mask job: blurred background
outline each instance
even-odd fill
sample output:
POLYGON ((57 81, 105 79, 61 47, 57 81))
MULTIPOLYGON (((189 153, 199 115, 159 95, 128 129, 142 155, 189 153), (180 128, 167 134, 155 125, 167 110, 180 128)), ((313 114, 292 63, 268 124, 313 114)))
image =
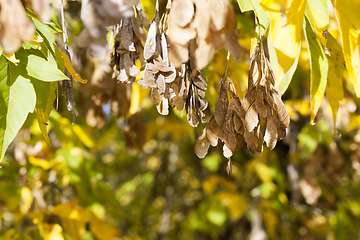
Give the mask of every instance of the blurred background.
MULTIPOLYGON (((309 124, 310 105, 309 100, 309 57, 304 40, 298 66, 291 83, 283 98, 291 119, 286 138, 278 143, 273 152, 264 147, 264 152, 253 154, 245 146, 232 157, 232 173, 229 177, 226 172, 227 160, 222 155, 222 148, 210 148, 208 156, 201 160, 194 154, 194 143, 206 124, 201 124, 196 129, 188 125, 186 114, 172 109, 167 117, 159 115, 148 91, 141 89, 138 84, 121 84, 112 79, 108 61, 91 58, 86 52, 86 38, 80 18, 81 1, 65 1, 65 14, 74 69, 84 78, 89 80, 87 84, 75 83, 74 96, 78 113, 73 125, 71 112, 67 111, 65 97, 60 96, 50 116, 49 135, 52 147, 46 143, 37 124, 36 114, 31 114, 10 147, 1 163, 0 176, 0 239, 81 239, 85 240, 126 239, 248 239, 252 240, 275 239, 360 239, 360 131, 359 101, 355 96, 346 70, 343 74, 345 97, 341 103, 336 127, 342 138, 334 137, 332 115, 325 97, 313 126, 309 124)), ((241 61, 230 60, 229 72, 240 98, 244 97, 246 91, 251 38, 254 37, 254 15, 248 12, 242 15, 235 1, 232 5, 237 17, 237 34, 242 50, 241 61)), ((226 62, 226 51, 217 52, 205 72, 208 82, 206 97, 210 105, 205 112, 207 120, 212 116, 218 96, 219 84, 226 62)), ((149 19, 153 19, 155 0, 142 0, 141 4, 149 19)), ((335 38, 340 39, 333 14, 331 12, 329 30, 335 38)), ((53 0, 53 16, 60 17, 56 10, 60 4, 53 0)), ((166 2, 160 0, 160 12, 164 11, 166 2)))

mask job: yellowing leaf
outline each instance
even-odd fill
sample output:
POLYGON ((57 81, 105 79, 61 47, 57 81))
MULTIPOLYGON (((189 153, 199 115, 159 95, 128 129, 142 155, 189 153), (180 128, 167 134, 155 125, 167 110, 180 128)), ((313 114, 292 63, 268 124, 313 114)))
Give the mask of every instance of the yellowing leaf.
POLYGON ((263 163, 262 162, 258 162, 255 166, 256 173, 257 173, 260 179, 264 182, 272 182, 272 178, 270 174, 269 168, 263 163))
POLYGON ((13 63, 17 66, 20 61, 19 59, 16 59, 16 57, 14 53, 8 54, 7 54, 4 52, 1 54, 9 60, 9 61, 13 63))
POLYGON ((53 224, 43 223, 43 234, 44 240, 63 240, 65 239, 62 234, 63 230, 61 226, 58 224, 53 224))
POLYGON ((89 220, 89 216, 85 209, 79 206, 78 206, 73 202, 67 202, 69 203, 60 204, 55 206, 51 213, 59 216, 62 218, 67 219, 78 220, 87 221, 89 220))
POLYGON ((75 240, 80 240, 85 232, 85 228, 86 224, 90 219, 89 215, 84 208, 78 206, 73 202, 69 202, 64 204, 56 205, 54 208, 51 212, 51 214, 54 214, 59 216, 62 220, 66 231, 71 233, 72 238, 75 240))
POLYGON ((110 225, 104 221, 98 218, 93 214, 92 214, 90 218, 90 229, 93 234, 96 238, 96 239, 101 240, 115 239, 120 237, 120 230, 117 229, 110 225))
POLYGON ((21 236, 17 229, 13 228, 12 228, 8 230, 7 230, 3 236, 2 235, 2 240, 16 240, 20 239, 20 235, 21 236))
POLYGON ((344 95, 343 91, 342 74, 342 65, 344 60, 343 58, 341 46, 337 42, 332 36, 333 35, 328 34, 327 48, 330 52, 331 56, 329 60, 329 67, 327 84, 326 91, 327 98, 329 102, 331 109, 333 117, 334 125, 334 135, 336 135, 336 126, 337 114, 339 106, 340 101, 343 99, 344 95))
POLYGON ((49 117, 50 112, 51 112, 53 107, 54 101, 56 98, 56 92, 58 87, 58 83, 56 82, 33 81, 33 84, 35 88, 36 96, 36 103, 35 110, 37 115, 38 123, 39 127, 46 142, 51 146, 51 143, 48 134, 47 129, 49 117))
POLYGON ((329 13, 327 4, 327 0, 307 0, 306 10, 305 13, 310 23, 318 38, 323 46, 327 46, 326 45, 327 38, 326 35, 323 35, 324 31, 327 31, 329 26, 329 13))
POLYGON ((265 13, 262 7, 260 6, 259 1, 260 0, 237 0, 237 1, 242 12, 253 10, 258 18, 261 26, 260 30, 260 34, 263 36, 266 36, 265 32, 266 33, 269 26, 270 22, 269 16, 265 13))
POLYGON ((349 73, 357 97, 360 97, 360 35, 359 31, 360 27, 360 16, 359 12, 360 6, 360 1, 354 0, 350 1, 334 0, 334 6, 340 30, 342 41, 343 52, 347 69, 349 73))
POLYGON ((271 19, 271 24, 270 26, 272 41, 276 51, 279 64, 279 68, 284 74, 292 66, 298 53, 301 39, 301 34, 306 3, 306 0, 301 0, 281 1, 281 2, 274 0, 260 0, 260 3, 263 8, 269 15, 271 19))
POLYGON ((310 73, 311 71, 310 80, 310 97, 311 109, 310 124, 314 123, 314 120, 323 98, 327 82, 328 68, 328 61, 327 56, 324 51, 322 47, 320 42, 312 30, 308 21, 306 19, 306 24, 305 28, 307 45, 310 53, 310 73))
POLYGON ((203 182, 202 187, 206 194, 211 195, 215 189, 217 185, 220 181, 220 177, 216 175, 211 175, 204 181, 203 182))
POLYGON ((64 63, 66 68, 72 77, 77 80, 81 83, 85 84, 86 82, 87 84, 87 80, 81 78, 76 72, 73 68, 70 61, 68 57, 64 52, 60 50, 60 52, 64 60, 64 63))
POLYGON ((47 170, 52 166, 51 162, 48 161, 44 159, 33 157, 35 156, 30 156, 29 155, 28 160, 31 165, 40 167, 46 171, 47 170))
POLYGON ((86 147, 91 148, 94 146, 94 141, 91 136, 84 131, 79 125, 75 124, 72 127, 73 130, 77 137, 83 142, 86 147))
MULTIPOLYGON (((277 78, 276 81, 275 86, 279 88, 282 95, 283 94, 284 94, 288 87, 292 79, 294 73, 297 68, 300 55, 300 50, 301 46, 299 44, 299 49, 294 62, 293 64, 287 72, 285 73, 278 69, 276 77, 277 78)), ((273 65, 272 63, 271 65, 273 65)))
POLYGON ((276 227, 278 223, 278 219, 276 215, 272 209, 274 209, 273 208, 269 202, 265 200, 264 201, 260 206, 259 211, 261 208, 261 215, 263 216, 263 220, 265 224, 266 229, 269 236, 273 238, 275 235, 275 233, 276 227))
POLYGON ((34 199, 32 192, 28 187, 25 186, 21 188, 21 202, 20 209, 21 213, 26 214, 29 210, 33 201, 33 197, 34 199))
POLYGON ((219 197, 220 203, 228 208, 228 212, 231 220, 235 221, 241 217, 245 212, 247 210, 247 206, 246 202, 243 197, 243 196, 237 193, 227 192, 224 191, 217 194, 218 199, 219 197))
MULTIPOLYGON (((143 100, 149 95, 151 88, 143 89, 141 88, 139 84, 133 84, 132 87, 131 102, 128 114, 128 118, 129 117, 134 114, 138 111, 143 100)), ((141 76, 143 72, 142 71, 139 75, 141 74, 141 76)))

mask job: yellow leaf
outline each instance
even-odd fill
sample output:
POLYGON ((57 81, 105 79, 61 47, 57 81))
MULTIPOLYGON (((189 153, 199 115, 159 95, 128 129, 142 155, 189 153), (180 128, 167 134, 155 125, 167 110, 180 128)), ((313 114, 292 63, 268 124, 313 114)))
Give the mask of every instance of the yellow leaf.
POLYGON ((236 186, 233 182, 229 181, 226 179, 218 175, 214 174, 212 174, 204 181, 202 187, 206 194, 210 195, 213 193, 217 186, 219 184, 223 185, 227 190, 231 191, 235 191, 237 187, 236 186))
POLYGON ((220 181, 220 177, 216 175, 211 175, 206 179, 204 180, 202 185, 203 189, 206 194, 211 195, 214 191, 217 185, 220 181))
POLYGON ((4 52, 2 52, 2 55, 8 59, 9 61, 13 63, 17 66, 20 61, 18 58, 17 60, 14 53, 8 54, 7 54, 4 52))
POLYGON ((337 113, 339 108, 339 104, 341 100, 342 100, 344 96, 343 92, 342 71, 343 60, 344 62, 341 46, 337 42, 332 36, 333 35, 328 34, 327 48, 330 52, 331 56, 329 60, 329 67, 327 84, 326 91, 327 98, 329 102, 331 109, 333 117, 334 125, 334 131, 333 133, 336 137, 336 127, 337 113))
MULTIPOLYGON (((132 85, 132 89, 131 102, 128 114, 128 118, 129 117, 139 111, 142 101, 149 95, 151 88, 146 89, 142 89, 139 84, 136 83, 132 85)), ((143 70, 142 72, 138 75, 142 75, 143 74, 143 70)))
POLYGON ((247 206, 246 202, 243 197, 243 196, 238 193, 234 192, 228 192, 224 191, 217 194, 218 199, 219 197, 220 202, 222 205, 227 207, 229 215, 231 220, 235 221, 239 219, 246 211, 247 210, 247 206))
POLYGON ((269 168, 264 163, 260 162, 258 162, 255 166, 256 173, 257 173, 260 179, 264 182, 272 182, 272 178, 270 174, 269 168))
POLYGON ((42 169, 46 171, 47 170, 52 166, 51 162, 45 159, 37 158, 33 156, 30 156, 29 155, 28 160, 31 165, 41 167, 42 169))
POLYGON ((273 238, 275 235, 276 226, 278 225, 278 219, 276 214, 274 213, 273 208, 273 207, 269 201, 265 200, 264 200, 260 206, 259 211, 263 217, 263 218, 267 232, 269 235, 269 236, 273 238))
POLYGON ((79 125, 75 124, 72 127, 73 130, 77 137, 83 142, 86 147, 91 148, 94 146, 94 141, 91 136, 84 131, 79 125))
POLYGON ((16 240, 20 239, 20 233, 14 228, 10 228, 12 229, 7 230, 3 236, 2 235, 2 240, 16 240))
POLYGON ((329 13, 327 4, 327 0, 307 0, 306 10, 305 13, 307 17, 310 22, 310 24, 315 32, 317 37, 320 41, 323 46, 327 46, 326 45, 327 40, 326 35, 323 35, 324 31, 327 31, 329 26, 329 13))
POLYGON ((360 27, 360 16, 359 12, 360 6, 360 1, 356 0, 350 0, 346 1, 340 0, 334 0, 334 6, 340 30, 342 42, 343 52, 346 65, 348 71, 357 97, 360 97, 360 35, 359 31, 360 27))
POLYGON ((63 203, 65 204, 56 205, 54 208, 50 213, 59 216, 62 220, 66 231, 71 233, 73 240, 80 240, 85 232, 85 228, 86 224, 90 219, 89 215, 85 209, 79 206, 78 206, 73 202, 63 203))
POLYGON ((24 214, 26 214, 29 210, 33 201, 33 197, 34 199, 32 192, 28 187, 25 186, 21 188, 21 199, 20 212, 24 214))
POLYGON ((29 42, 38 49, 41 50, 42 47, 41 44, 43 42, 43 38, 40 36, 36 34, 35 33, 34 38, 29 42))
POLYGON ((60 52, 64 60, 64 63, 66 68, 72 77, 77 80, 81 83, 85 84, 86 82, 87 84, 87 80, 81 78, 76 72, 73 68, 70 61, 68 57, 64 52, 60 50, 60 52))
POLYGON ((104 221, 98 218, 93 214, 91 214, 90 221, 90 229, 94 236, 99 240, 107 240, 117 238, 119 238, 121 233, 120 234, 120 230, 117 229, 110 225, 104 221))
POLYGON ((273 0, 260 0, 260 3, 263 8, 269 15, 271 19, 270 30, 273 44, 276 51, 279 65, 279 71, 285 74, 293 64, 297 55, 298 55, 301 38, 301 34, 306 3, 306 0, 291 0, 287 1, 285 0, 281 1, 273 0))
POLYGON ((64 238, 62 234, 63 230, 61 226, 58 224, 52 224, 44 223, 43 226, 43 232, 44 240, 64 240, 64 238))
POLYGON ((305 30, 306 34, 305 35, 308 46, 310 58, 310 99, 311 109, 310 124, 314 123, 315 117, 317 113, 324 95, 327 83, 328 67, 328 59, 322 47, 320 42, 311 28, 309 23, 306 18, 306 23, 305 30))
POLYGON ((73 202, 67 202, 69 203, 60 204, 55 206, 51 213, 57 215, 62 218, 67 219, 86 221, 90 220, 89 219, 89 216, 85 209, 79 206, 78 206, 73 202))

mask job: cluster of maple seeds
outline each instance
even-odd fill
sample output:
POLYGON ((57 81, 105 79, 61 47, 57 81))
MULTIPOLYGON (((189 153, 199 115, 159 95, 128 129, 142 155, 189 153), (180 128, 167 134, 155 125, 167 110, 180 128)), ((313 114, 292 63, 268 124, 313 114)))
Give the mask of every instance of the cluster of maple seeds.
MULTIPOLYGON (((138 58, 142 64, 140 70, 144 70, 144 74, 138 82, 142 88, 152 88, 151 95, 159 113, 166 116, 169 112, 169 106, 175 107, 180 111, 186 109, 188 123, 195 128, 201 122, 205 123, 204 112, 208 104, 205 97, 207 82, 201 69, 206 66, 213 53, 224 45, 235 57, 239 57, 238 44, 232 28, 235 28, 232 9, 227 5, 220 7, 221 13, 215 11, 217 1, 209 1, 204 5, 210 10, 208 14, 201 11, 194 11, 202 0, 191 1, 187 0, 182 3, 176 0, 174 6, 178 11, 170 13, 171 3, 170 0, 160 21, 157 2, 154 21, 148 26, 140 7, 136 7, 135 17, 122 20, 121 24, 114 27, 115 39, 115 54, 113 59, 114 69, 113 77, 124 83, 133 83, 139 71, 135 64, 138 58), (145 40, 144 29, 148 30, 144 49, 141 43, 145 40), (205 31, 201 30, 199 23, 205 23, 205 31), (168 41, 172 48, 168 50, 168 41), (186 9, 191 11, 184 15, 186 9), (189 33, 195 32, 194 37, 189 33), (205 22, 200 16, 205 17, 205 22), (168 36, 173 36, 170 41, 168 36), (172 34, 168 34, 172 28, 172 34), (226 26, 223 30, 221 26, 226 26), (186 42, 183 38, 187 38, 186 42)), ((275 87, 275 78, 268 60, 265 56, 261 41, 254 49, 250 63, 248 90, 241 104, 232 81, 228 76, 223 76, 219 96, 214 113, 208 124, 199 137, 195 145, 195 151, 199 158, 205 157, 210 145, 217 146, 220 139, 223 143, 223 155, 228 158, 242 147, 245 140, 251 152, 262 152, 264 140, 270 149, 274 148, 277 142, 285 137, 287 128, 290 120, 284 105, 275 87), (261 126, 265 126, 265 137, 261 131, 261 126)))
POLYGON ((277 141, 283 139, 286 134, 286 129, 290 122, 289 116, 278 92, 275 88, 275 78, 268 60, 265 55, 261 41, 254 49, 251 59, 248 80, 248 90, 242 103, 240 101, 236 93, 235 87, 229 77, 223 77, 219 96, 214 113, 208 124, 200 135, 195 145, 195 152, 199 158, 203 158, 207 155, 209 146, 217 146, 219 141, 223 141, 223 155, 228 158, 230 157, 243 146, 244 139, 247 144, 248 149, 252 152, 262 152, 264 140, 271 151, 276 145, 277 141), (265 137, 261 131, 261 124, 265 125, 265 137))
POLYGON ((236 24, 235 14, 231 8, 228 1, 208 0, 173 0, 173 9, 177 9, 170 12, 169 21, 169 40, 171 47, 169 52, 170 58, 174 65, 178 67, 190 58, 193 58, 193 68, 200 70, 206 67, 213 57, 214 53, 219 50, 224 46, 229 51, 236 60, 240 59, 241 50, 235 34, 236 24))
POLYGON ((139 4, 134 8, 135 14, 131 17, 122 19, 120 23, 114 26, 113 30, 114 38, 114 46, 115 52, 113 56, 112 62, 113 68, 113 78, 123 83, 133 83, 140 72, 136 65, 136 61, 139 59, 143 66, 144 60, 144 48, 141 42, 145 42, 146 38, 144 30, 149 30, 149 21, 145 15, 139 4))
POLYGON ((165 12, 159 22, 158 4, 156 8, 155 20, 151 24, 148 33, 145 45, 144 54, 146 64, 143 77, 138 82, 143 89, 150 88, 152 89, 151 95, 159 113, 166 116, 169 112, 169 106, 175 107, 180 111, 185 108, 187 113, 187 120, 191 126, 196 127, 200 121, 205 122, 203 118, 205 115, 203 112, 206 108, 208 104, 205 98, 205 92, 207 85, 206 79, 202 71, 196 70, 193 66, 191 58, 189 59, 179 67, 175 68, 174 64, 169 59, 167 38, 168 28, 168 19, 171 3, 169 2, 165 12))

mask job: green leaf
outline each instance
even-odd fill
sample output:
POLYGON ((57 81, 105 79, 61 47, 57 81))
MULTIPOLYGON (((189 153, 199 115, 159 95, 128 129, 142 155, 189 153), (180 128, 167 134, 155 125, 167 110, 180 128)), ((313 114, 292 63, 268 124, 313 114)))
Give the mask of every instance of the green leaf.
POLYGON ((326 35, 323 35, 324 31, 327 31, 329 26, 329 13, 328 11, 327 0, 307 0, 307 3, 305 13, 310 23, 318 38, 323 46, 326 46, 326 39, 327 41, 326 35))
POLYGON ((209 221, 213 224, 220 227, 221 226, 223 226, 225 222, 227 217, 226 212, 222 209, 214 208, 216 209, 211 209, 206 212, 206 216, 209 221))
POLYGON ((334 135, 336 135, 336 124, 337 114, 339 106, 339 102, 343 99, 344 94, 343 92, 342 71, 342 67, 344 60, 341 47, 331 34, 328 34, 327 47, 331 55, 329 62, 328 80, 327 82, 326 93, 332 112, 334 123, 334 135))
POLYGON ((33 21, 36 28, 36 32, 43 38, 48 47, 49 50, 50 48, 53 54, 55 50, 54 49, 53 42, 55 41, 55 37, 50 27, 37 19, 33 17, 31 17, 32 22, 33 21))
POLYGON ((261 36, 266 36, 269 26, 270 22, 270 18, 269 17, 260 5, 259 0, 239 0, 236 2, 238 2, 240 9, 243 12, 253 10, 255 14, 258 18, 261 26, 260 32, 261 36))
POLYGON ((0 56, 0 162, 3 157, 7 148, 13 140, 26 119, 29 112, 34 112, 36 97, 34 88, 30 81, 26 76, 24 66, 16 66, 12 63, 8 62, 4 56, 0 56))
POLYGON ((69 78, 66 75, 58 69, 56 64, 48 61, 41 56, 41 52, 37 50, 33 50, 23 51, 21 48, 16 54, 16 58, 20 60, 19 66, 26 69, 28 75, 37 79, 50 82, 53 81, 57 81, 67 79, 69 78))
POLYGON ((306 18, 305 32, 305 36, 309 52, 310 70, 310 96, 311 112, 310 123, 313 124, 316 115, 322 101, 327 83, 328 69, 328 61, 327 56, 324 51, 319 40, 316 35, 312 30, 308 20, 306 18))
POLYGON ((47 129, 48 121, 50 113, 53 107, 53 104, 56 98, 56 91, 58 87, 58 83, 56 82, 48 82, 40 81, 36 79, 32 79, 32 83, 35 89, 36 95, 36 104, 35 108, 37 116, 39 126, 44 138, 49 145, 51 145, 50 140, 48 136, 47 129))

